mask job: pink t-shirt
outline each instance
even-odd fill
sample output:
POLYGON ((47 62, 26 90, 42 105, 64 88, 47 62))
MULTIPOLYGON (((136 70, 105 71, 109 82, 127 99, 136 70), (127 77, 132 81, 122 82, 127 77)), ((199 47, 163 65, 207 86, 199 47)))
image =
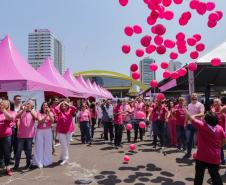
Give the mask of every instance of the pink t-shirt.
MULTIPOLYGON (((0 138, 7 137, 12 135, 12 128, 14 125, 14 121, 10 121, 6 120, 5 115, 2 113, 0 113, 0 138)), ((10 112, 10 113, 13 117, 15 120, 15 114, 14 112, 10 112)))
POLYGON ((55 110, 57 118, 57 125, 56 130, 57 132, 67 134, 65 133, 70 133, 74 132, 75 128, 74 127, 73 114, 75 113, 76 109, 76 108, 72 106, 72 107, 69 108, 68 111, 64 112, 61 112, 60 108, 58 107, 55 108, 55 110))
POLYGON ((80 124, 82 122, 89 122, 90 120, 90 115, 91 117, 89 110, 86 109, 85 111, 80 111, 78 116, 80 124))
POLYGON ((123 105, 122 104, 123 113, 124 111, 123 116, 123 121, 127 122, 130 121, 130 117, 131 109, 129 105, 127 104, 123 105))
POLYGON ((123 123, 123 116, 122 112, 123 110, 122 106, 118 106, 114 107, 113 113, 114 115, 114 124, 118 125, 122 125, 123 123))
POLYGON ((168 111, 167 111, 166 107, 162 106, 159 108, 157 107, 153 108, 152 115, 151 121, 152 120, 154 122, 158 120, 163 121, 167 120, 166 119, 166 115, 168 111))
POLYGON ((184 107, 180 105, 176 105, 174 109, 174 112, 176 120, 176 124, 180 126, 184 126, 185 125, 186 115, 186 111, 184 107))
POLYGON ((134 108, 134 117, 135 119, 139 119, 137 116, 137 112, 141 111, 144 112, 144 103, 142 102, 140 103, 135 103, 134 108))
POLYGON ((17 136, 19 138, 33 138, 35 134, 35 120, 32 116, 30 112, 25 112, 27 111, 23 112, 19 120, 19 126, 17 136))
MULTIPOLYGON (((49 117, 48 116, 44 122, 39 122, 37 128, 40 129, 47 129, 51 128, 52 123, 49 117)), ((41 113, 38 113, 38 119, 43 119, 46 115, 41 113)), ((53 113, 49 113, 52 115, 53 117, 53 113)))
POLYGON ((221 144, 224 138, 226 138, 226 136, 221 126, 217 125, 217 126, 213 128, 215 129, 214 131, 210 128, 208 124, 203 121, 195 119, 192 122, 193 126, 198 130, 197 134, 198 142, 197 148, 196 159, 201 161, 204 162, 212 164, 219 165, 221 160, 220 157, 221 148, 221 144))

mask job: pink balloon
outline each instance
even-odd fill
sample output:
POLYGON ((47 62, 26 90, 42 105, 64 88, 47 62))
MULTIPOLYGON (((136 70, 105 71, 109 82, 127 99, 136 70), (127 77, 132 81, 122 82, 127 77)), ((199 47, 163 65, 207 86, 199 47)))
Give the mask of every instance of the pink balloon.
POLYGON ((145 115, 143 111, 140 111, 136 112, 136 117, 139 119, 144 119, 145 117, 145 115))
POLYGON ((154 72, 157 71, 158 67, 159 66, 155 63, 151 63, 153 64, 150 64, 149 69, 154 72))
POLYGON ((122 47, 122 51, 124 54, 128 54, 130 51, 131 50, 130 45, 123 45, 122 47))
POLYGON ((211 21, 214 21, 215 22, 219 20, 219 16, 218 13, 214 12, 210 14, 209 15, 208 19, 211 21))
POLYGON ((193 36, 196 40, 198 43, 200 41, 202 37, 201 36, 200 34, 194 34, 193 36))
POLYGON ((172 20, 174 17, 174 12, 170 10, 168 10, 164 12, 164 18, 167 20, 172 20))
POLYGON ((216 11, 216 13, 217 13, 219 17, 218 21, 222 19, 223 16, 223 12, 221 11, 216 11))
POLYGON ((134 25, 133 27, 134 33, 138 34, 142 33, 142 27, 138 25, 134 25))
POLYGON ((164 18, 165 7, 160 5, 155 9, 159 11, 159 18, 162 19, 164 18))
POLYGON ((143 37, 142 36, 140 43, 141 41, 141 45, 145 47, 149 46, 152 38, 150 37, 152 36, 147 35, 143 37))
POLYGON ((192 70, 192 72, 197 70, 197 64, 194 62, 192 62, 188 64, 188 68, 191 72, 192 70))
POLYGON ((158 10, 152 10, 151 14, 149 15, 153 18, 151 19, 156 19, 154 20, 158 19, 159 15, 160 14, 158 10))
POLYGON ((209 28, 213 28, 217 25, 217 21, 213 21, 209 20, 207 24, 209 28))
POLYGON ((148 15, 147 22, 149 25, 154 25, 156 23, 157 19, 153 19, 150 15, 149 17, 148 15))
POLYGON ((196 43, 197 42, 195 38, 193 37, 189 38, 188 37, 187 42, 189 46, 194 46, 196 43))
POLYGON ((125 155, 124 158, 124 162, 129 162, 130 161, 130 157, 127 155, 125 155))
POLYGON ((141 121, 139 124, 139 127, 142 129, 144 129, 146 126, 145 122, 141 121))
POLYGON ((154 45, 149 45, 149 46, 145 48, 147 49, 145 49, 147 54, 151 54, 152 53, 156 50, 156 46, 154 45))
POLYGON ((197 59, 199 57, 199 53, 196 51, 194 51, 190 53, 190 58, 193 59, 197 59))
POLYGON ((165 62, 162 62, 161 65, 162 70, 163 69, 167 69, 169 67, 169 63, 165 62))
POLYGON ((174 60, 178 58, 178 54, 174 52, 171 52, 170 55, 170 59, 174 60))
POLYGON ((160 35, 164 35, 166 31, 165 25, 164 27, 162 24, 158 24, 154 26, 151 28, 152 33, 155 34, 160 35))
POLYGON ((156 97, 157 100, 160 101, 164 100, 165 99, 165 95, 162 93, 158 93, 156 97))
POLYGON ((161 45, 163 43, 163 39, 160 35, 156 35, 158 36, 155 36, 154 41, 156 45, 161 45))
POLYGON ((205 49, 205 45, 202 43, 200 43, 196 45, 196 50, 200 52, 204 51, 205 49))
POLYGON ((220 64, 222 63, 220 58, 213 58, 211 61, 211 65, 215 67, 222 65, 220 64))
POLYGON ((177 39, 176 44, 178 48, 186 47, 186 41, 184 40, 178 40, 177 39))
POLYGON ((199 0, 191 0, 189 5, 191 9, 197 9, 199 2, 199 0))
POLYGON ((172 0, 162 0, 162 2, 163 6, 168 7, 172 4, 172 0))
POLYGON ((188 21, 187 19, 181 18, 179 20, 179 25, 182 26, 183 26, 187 25, 188 21))
POLYGON ((187 52, 187 48, 185 47, 181 47, 183 48, 178 48, 178 52, 181 54, 185 54, 187 52))
POLYGON ((128 36, 132 36, 133 34, 133 28, 129 26, 126 26, 124 29, 124 33, 128 36))
POLYGON ((138 72, 134 72, 132 73, 132 77, 134 80, 138 80, 140 77, 140 73, 138 72))
POLYGON ((183 0, 174 0, 174 3, 177 4, 182 4, 183 0))
POLYGON ((127 130, 131 131, 133 127, 132 128, 132 124, 127 124, 126 127, 127 130))
POLYGON ((171 78, 174 79, 178 79, 179 77, 179 75, 177 71, 175 71, 171 73, 171 78))
POLYGON ((161 55, 165 53, 166 51, 166 50, 165 46, 161 45, 156 48, 157 53, 161 55))
POLYGON ((126 6, 128 4, 128 0, 119 0, 120 5, 122 6, 126 6))
POLYGON ((205 2, 199 2, 197 8, 198 9, 196 9, 198 14, 203 15, 205 14, 207 10, 207 6, 205 2))
POLYGON ((171 77, 171 74, 169 70, 165 70, 163 73, 163 78, 165 78, 166 79, 171 77))
POLYGON ((186 75, 187 73, 187 72, 186 68, 180 68, 178 71, 179 76, 182 77, 186 75))
POLYGON ((154 88, 158 87, 158 82, 156 80, 152 80, 150 83, 150 86, 154 88))
POLYGON ((171 49, 175 47, 175 42, 169 39, 166 39, 164 42, 164 46, 168 48, 172 48, 171 49))
POLYGON ((181 18, 186 20, 190 20, 192 15, 191 12, 187 11, 188 12, 183 12, 181 16, 181 18))
POLYGON ((132 72, 136 72, 138 69, 138 65, 136 64, 132 64, 130 67, 130 71, 132 72))
POLYGON ((134 144, 130 144, 129 149, 130 147, 130 151, 132 151, 136 150, 136 145, 134 144))
POLYGON ((215 2, 207 2, 206 6, 207 4, 207 11, 211 11, 214 10, 216 5, 215 6, 215 2))
POLYGON ((177 32, 176 39, 179 40, 180 40, 180 41, 185 39, 185 34, 183 32, 179 32, 178 34, 177 32))
POLYGON ((136 52, 137 57, 142 57, 144 55, 144 51, 141 49, 137 49, 136 52))

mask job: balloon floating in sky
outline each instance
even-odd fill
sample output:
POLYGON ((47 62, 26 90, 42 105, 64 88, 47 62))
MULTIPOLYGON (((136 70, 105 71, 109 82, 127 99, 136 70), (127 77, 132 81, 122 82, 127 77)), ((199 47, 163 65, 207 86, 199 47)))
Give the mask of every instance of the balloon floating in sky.
POLYGON ((172 4, 172 0, 162 0, 162 2, 163 6, 168 7, 172 4))
POLYGON ((152 38, 150 37, 152 36, 147 35, 143 37, 142 37, 140 41, 141 45, 145 47, 148 47, 150 44, 152 38))
POLYGON ((138 69, 138 65, 136 64, 132 64, 130 67, 130 71, 132 72, 136 72, 138 69))
POLYGON ((130 45, 123 45, 122 47, 122 51, 124 54, 128 54, 130 51, 131 50, 130 45))
POLYGON ((163 73, 163 78, 165 78, 166 79, 171 77, 171 72, 169 70, 165 70, 163 73))
POLYGON ((171 52, 170 55, 170 59, 174 60, 178 58, 178 54, 174 52, 171 52))
POLYGON ((175 42, 173 40, 167 39, 164 41, 164 46, 171 49, 175 47, 175 42))
POLYGON ((202 43, 200 43, 196 45, 196 50, 200 52, 204 51, 205 49, 205 45, 202 43))
POLYGON ((162 55, 167 52, 166 51, 166 50, 165 46, 161 45, 157 47, 156 50, 158 54, 162 55))
POLYGON ((155 63, 151 63, 153 64, 150 64, 149 69, 154 72, 157 71, 158 67, 159 66, 155 63))
POLYGON ((207 9, 207 11, 211 11, 214 10, 216 5, 215 2, 210 2, 212 1, 206 3, 207 9))
POLYGON ((166 31, 166 30, 165 26, 161 24, 156 24, 158 25, 153 26, 151 30, 153 34, 162 35, 164 35, 166 31))
POLYGON ((222 65, 220 64, 222 63, 220 58, 213 58, 211 61, 211 65, 215 67, 222 65))
POLYGON ((126 6, 128 4, 128 0, 119 0, 120 5, 122 6, 126 6))
POLYGON ((142 27, 138 25, 134 25, 133 28, 134 33, 139 34, 143 33, 142 32, 142 27))
POLYGON ((180 68, 178 71, 179 76, 182 77, 186 75, 187 73, 187 72, 186 68, 180 68))
POLYGON ((150 86, 154 88, 157 88, 158 86, 158 82, 156 80, 152 80, 150 83, 150 86))
POLYGON ((137 57, 142 57, 144 55, 144 51, 141 49, 137 49, 136 52, 137 57))
POLYGON ((163 69, 167 69, 169 67, 169 63, 165 62, 162 62, 161 65, 162 70, 163 69))
POLYGON ((196 51, 194 51, 190 53, 190 58, 193 59, 197 59, 199 57, 199 53, 196 51))
POLYGON ((124 33, 128 36, 132 36, 133 34, 133 28, 129 26, 126 26, 124 29, 124 33))
POLYGON ((145 50, 147 54, 150 54, 156 50, 156 46, 151 44, 150 46, 149 44, 148 48, 147 46, 145 50))
POLYGON ((188 64, 188 69, 193 72, 197 70, 197 64, 194 62, 192 62, 188 64))
POLYGON ((163 37, 159 35, 156 35, 154 39, 155 44, 157 45, 161 45, 163 42, 163 37))
POLYGON ((166 20, 172 20, 174 18, 174 14, 173 11, 169 10, 168 10, 166 11, 165 11, 163 15, 166 20))
POLYGON ((134 72, 132 73, 132 77, 135 81, 136 80, 140 79, 140 73, 138 72, 134 72))
POLYGON ((174 3, 177 4, 182 4, 183 2, 183 0, 174 0, 174 3))
POLYGON ((178 79, 179 77, 179 73, 176 71, 175 71, 171 73, 171 78, 174 79, 178 79))

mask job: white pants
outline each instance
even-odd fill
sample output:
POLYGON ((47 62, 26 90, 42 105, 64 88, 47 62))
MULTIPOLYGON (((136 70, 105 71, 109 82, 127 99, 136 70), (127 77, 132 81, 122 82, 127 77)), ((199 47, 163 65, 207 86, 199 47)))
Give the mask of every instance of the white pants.
POLYGON ((60 160, 68 160, 69 158, 69 147, 72 136, 72 133, 63 134, 61 133, 57 133, 57 136, 59 140, 61 147, 61 155, 60 160))
POLYGON ((37 129, 36 136, 35 148, 34 153, 33 160, 33 164, 39 166, 46 166, 51 165, 53 161, 52 156, 52 132, 51 128, 46 128, 48 129, 37 129))

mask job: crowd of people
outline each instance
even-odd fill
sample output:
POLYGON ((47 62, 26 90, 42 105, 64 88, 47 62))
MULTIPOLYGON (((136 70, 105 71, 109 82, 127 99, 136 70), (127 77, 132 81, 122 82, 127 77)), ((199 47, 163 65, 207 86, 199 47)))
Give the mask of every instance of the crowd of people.
POLYGON ((62 99, 55 98, 43 103, 40 110, 35 110, 34 105, 34 101, 31 99, 23 103, 20 95, 14 96, 14 102, 1 99, 0 102, 0 166, 5 166, 7 175, 12 176, 14 171, 18 170, 20 166, 21 153, 24 151, 26 156, 26 164, 25 169, 36 167, 41 168, 52 164, 56 141, 60 142, 61 152, 59 163, 61 165, 69 163, 69 146, 75 131, 75 124, 77 124, 81 134, 81 143, 91 146, 96 134, 95 129, 98 127, 103 129, 101 136, 105 142, 111 144, 117 149, 123 145, 122 139, 124 131, 128 139, 124 142, 135 143, 144 140, 147 130, 150 134, 150 142, 152 142, 154 149, 161 149, 165 147, 175 147, 180 151, 185 153, 184 158, 190 158, 192 155, 192 148, 197 146, 197 152, 195 156, 196 162, 196 171, 195 184, 202 184, 205 169, 208 168, 213 184, 222 184, 218 171, 220 163, 225 164, 223 143, 225 142, 226 120, 226 108, 218 97, 214 99, 210 110, 205 111, 205 106, 200 102, 197 93, 192 93, 189 105, 183 96, 176 99, 155 99, 154 101, 144 100, 141 96, 134 99, 112 100, 101 100, 97 102, 94 101, 84 100, 79 104, 74 103, 68 99, 62 99), (14 164, 13 170, 9 166, 14 164))

